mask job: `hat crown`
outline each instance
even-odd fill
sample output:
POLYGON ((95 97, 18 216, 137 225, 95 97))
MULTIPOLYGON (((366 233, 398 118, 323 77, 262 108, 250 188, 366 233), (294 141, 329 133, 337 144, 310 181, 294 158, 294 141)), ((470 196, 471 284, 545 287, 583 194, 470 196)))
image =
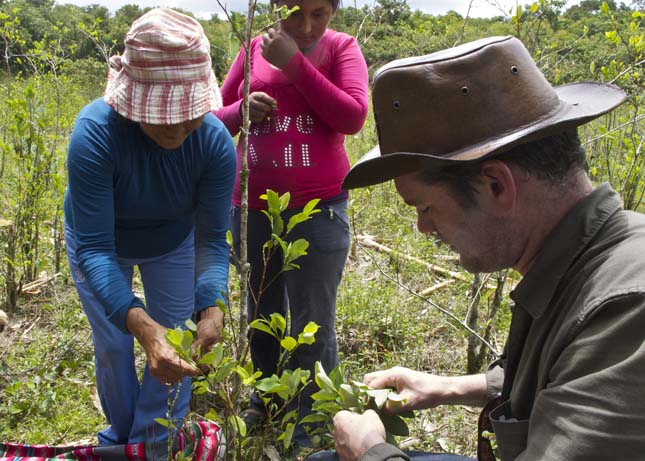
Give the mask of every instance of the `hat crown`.
POLYGON ((211 71, 210 44, 199 22, 190 17, 168 9, 161 8, 152 10, 135 21, 125 39, 125 51, 120 60, 124 70, 132 78, 140 82, 165 83, 171 84, 191 81, 208 80, 211 71))
MULTIPOLYGON (((418 58, 395 61, 378 70, 374 78, 373 93, 374 115, 377 123, 381 153, 404 152, 428 154, 437 156, 454 155, 464 148, 482 144, 533 123, 566 108, 520 41, 511 37, 493 37, 418 58)), ((469 155, 478 156, 470 148, 469 155)))
POLYGON ((219 109, 223 105, 212 66, 209 42, 200 23, 193 18, 170 9, 158 8, 150 11, 134 21, 125 39, 124 55, 111 57, 107 85, 104 98, 117 113, 132 121, 163 125, 180 123, 195 119, 210 111, 219 109))

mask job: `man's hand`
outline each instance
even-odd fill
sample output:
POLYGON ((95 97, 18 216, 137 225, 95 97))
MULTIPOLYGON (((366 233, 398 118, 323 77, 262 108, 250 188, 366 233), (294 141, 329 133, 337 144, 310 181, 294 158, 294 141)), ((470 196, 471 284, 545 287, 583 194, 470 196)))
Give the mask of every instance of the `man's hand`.
POLYGON ((341 411, 336 414, 333 421, 334 425, 333 434, 337 452, 341 461, 354 461, 360 459, 367 450, 376 445, 385 442, 386 436, 385 429, 378 415, 372 410, 368 410, 363 414, 359 414, 347 411, 341 411))
POLYGON ((277 109, 277 101, 266 93, 262 92, 252 92, 249 97, 249 118, 252 123, 261 123, 272 111, 277 109))
POLYGON ((386 409, 396 413, 401 411, 433 408, 439 405, 449 404, 470 405, 484 405, 486 401, 486 393, 487 387, 486 378, 484 374, 453 377, 445 377, 416 371, 401 367, 395 367, 387 370, 374 372, 365 375, 363 382, 368 385, 377 389, 390 387, 395 388, 398 394, 407 401, 403 405, 392 408, 386 406, 386 409))
POLYGON ((200 373, 198 369, 181 359, 174 349, 166 342, 165 334, 167 329, 155 321, 141 308, 130 308, 126 317, 126 327, 133 334, 144 349, 151 375, 164 384, 174 384, 180 381, 184 376, 196 376, 200 373))
POLYGON ((271 64, 281 70, 285 68, 289 62, 299 50, 298 45, 295 40, 284 31, 277 31, 271 27, 263 36, 261 45, 263 57, 271 64))
POLYGON ((201 354, 208 352, 214 344, 221 340, 221 335, 223 327, 224 315, 222 311, 217 307, 210 307, 201 311, 199 315, 199 320, 197 324, 197 338, 193 345, 195 351, 199 350, 201 354))

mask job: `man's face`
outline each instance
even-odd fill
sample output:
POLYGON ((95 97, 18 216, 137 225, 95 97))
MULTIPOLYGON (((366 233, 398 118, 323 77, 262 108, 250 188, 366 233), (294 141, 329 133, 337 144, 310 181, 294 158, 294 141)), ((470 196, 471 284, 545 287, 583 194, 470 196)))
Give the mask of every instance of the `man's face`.
POLYGON ((476 194, 476 203, 473 207, 465 208, 455 199, 446 185, 440 184, 428 184, 420 181, 414 173, 395 178, 396 189, 406 203, 416 209, 418 218, 417 225, 421 233, 433 233, 460 255, 461 265, 470 272, 491 272, 512 266, 514 262, 513 254, 512 227, 501 218, 490 213, 489 206, 483 206, 482 201, 476 194))

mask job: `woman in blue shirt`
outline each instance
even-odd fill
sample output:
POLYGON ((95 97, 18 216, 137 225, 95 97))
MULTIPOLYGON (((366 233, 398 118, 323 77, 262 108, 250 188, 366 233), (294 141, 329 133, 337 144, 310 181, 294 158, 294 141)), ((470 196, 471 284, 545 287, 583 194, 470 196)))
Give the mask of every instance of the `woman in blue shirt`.
POLYGON ((165 329, 183 325, 194 314, 198 321, 198 343, 203 351, 219 340, 224 317, 215 302, 226 295, 229 255, 225 235, 228 228, 231 195, 236 168, 235 148, 226 128, 209 112, 222 106, 210 56, 210 46, 198 21, 169 9, 153 9, 134 22, 126 37, 124 55, 112 57, 105 96, 89 104, 78 115, 68 149, 69 183, 65 199, 66 235, 68 257, 77 291, 92 328, 98 392, 109 426, 97 435, 102 445, 134 443, 156 444, 163 458, 168 431, 153 420, 166 417, 167 399, 179 391, 172 418, 180 420, 187 414, 190 394, 190 378, 199 372, 180 358, 165 340, 165 329), (148 362, 140 382, 134 364, 134 335, 145 351, 148 362), (145 303, 132 292, 133 266, 138 266, 145 293, 145 303))

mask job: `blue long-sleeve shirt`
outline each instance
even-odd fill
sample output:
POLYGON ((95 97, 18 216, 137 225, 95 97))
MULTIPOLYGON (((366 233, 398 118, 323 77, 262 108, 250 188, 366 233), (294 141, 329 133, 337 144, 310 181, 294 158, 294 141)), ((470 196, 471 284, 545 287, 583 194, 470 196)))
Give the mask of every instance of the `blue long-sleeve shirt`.
POLYGON ((126 314, 130 307, 143 306, 142 301, 133 295, 128 282, 120 271, 116 256, 127 258, 146 258, 162 255, 178 247, 195 228, 195 312, 214 305, 227 289, 229 250, 226 241, 232 190, 236 169, 236 155, 232 140, 223 124, 211 114, 207 114, 200 128, 191 133, 178 149, 162 149, 140 129, 140 125, 121 116, 102 100, 98 99, 86 106, 77 117, 68 150, 68 185, 64 206, 66 220, 73 230, 77 245, 77 260, 85 279, 106 310, 107 318, 124 331, 126 314))

